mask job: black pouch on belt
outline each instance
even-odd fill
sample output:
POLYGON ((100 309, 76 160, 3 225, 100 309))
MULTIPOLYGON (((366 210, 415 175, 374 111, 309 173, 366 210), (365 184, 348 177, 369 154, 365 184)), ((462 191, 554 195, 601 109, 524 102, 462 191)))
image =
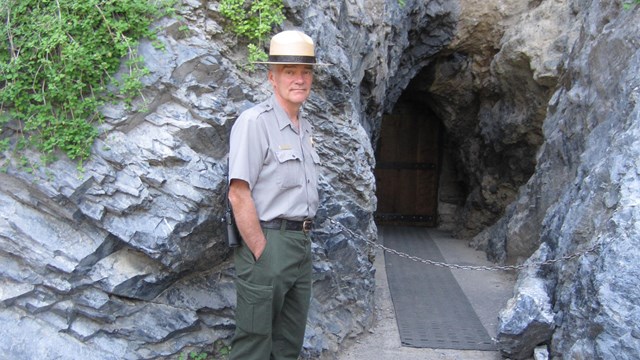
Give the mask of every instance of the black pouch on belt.
POLYGON ((227 207, 225 212, 225 216, 224 220, 226 224, 226 229, 225 233, 228 246, 233 248, 240 246, 240 235, 234 219, 232 211, 228 203, 227 202, 227 207))
POLYGON ((236 225, 231 206, 229 200, 229 179, 228 170, 229 164, 227 161, 227 190, 225 195, 226 205, 225 213, 224 218, 221 220, 226 223, 225 230, 225 236, 228 246, 232 248, 239 247, 241 243, 241 237, 238 229, 236 225))

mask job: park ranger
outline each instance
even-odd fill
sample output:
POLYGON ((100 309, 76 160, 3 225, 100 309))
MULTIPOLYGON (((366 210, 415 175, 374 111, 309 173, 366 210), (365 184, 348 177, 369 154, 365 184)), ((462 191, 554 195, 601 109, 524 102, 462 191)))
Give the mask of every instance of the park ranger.
POLYGON ((314 44, 310 37, 299 31, 288 30, 274 35, 270 42, 268 79, 273 89, 273 95, 265 101, 245 111, 239 117, 231 130, 229 162, 229 199, 243 244, 235 250, 237 300, 236 315, 236 332, 232 342, 230 359, 241 360, 297 359, 302 347, 311 293, 311 243, 309 235, 318 206, 317 173, 319 158, 314 148, 311 125, 300 113, 301 106, 310 95, 314 66, 323 65, 316 62, 314 44))

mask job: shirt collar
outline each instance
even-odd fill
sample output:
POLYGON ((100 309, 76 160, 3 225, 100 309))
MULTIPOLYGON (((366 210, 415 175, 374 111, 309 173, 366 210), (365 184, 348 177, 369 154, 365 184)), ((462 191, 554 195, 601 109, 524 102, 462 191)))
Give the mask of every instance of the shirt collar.
MULTIPOLYGON (((270 98, 270 103, 274 110, 278 124, 279 129, 282 130, 288 126, 290 126, 296 133, 297 131, 292 125, 291 121, 288 116, 285 110, 281 106, 276 99, 274 94, 270 98)), ((307 123, 302 116, 302 111, 299 112, 298 119, 300 128, 306 132, 308 131, 307 123)))

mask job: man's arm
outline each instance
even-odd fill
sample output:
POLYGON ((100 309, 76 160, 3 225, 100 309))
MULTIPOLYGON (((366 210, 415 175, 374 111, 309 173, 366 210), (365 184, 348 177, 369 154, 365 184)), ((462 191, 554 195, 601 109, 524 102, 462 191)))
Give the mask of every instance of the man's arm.
POLYGON ((248 183, 245 181, 237 179, 232 179, 229 186, 229 198, 237 226, 240 233, 245 242, 253 254, 255 259, 259 259, 266 245, 266 240, 259 222, 255 206, 248 183))

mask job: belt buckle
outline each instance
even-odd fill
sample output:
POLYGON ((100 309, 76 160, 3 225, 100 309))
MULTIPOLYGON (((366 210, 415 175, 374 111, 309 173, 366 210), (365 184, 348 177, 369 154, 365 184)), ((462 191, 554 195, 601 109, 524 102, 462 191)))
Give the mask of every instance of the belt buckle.
POLYGON ((312 230, 313 221, 310 219, 304 219, 302 223, 302 229, 305 234, 306 234, 312 230))

